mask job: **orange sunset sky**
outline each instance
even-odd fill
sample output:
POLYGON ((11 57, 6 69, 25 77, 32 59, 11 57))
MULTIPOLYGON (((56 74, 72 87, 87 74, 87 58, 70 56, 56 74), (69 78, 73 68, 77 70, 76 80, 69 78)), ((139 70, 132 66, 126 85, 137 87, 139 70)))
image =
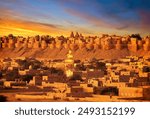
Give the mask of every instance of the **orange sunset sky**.
POLYGON ((11 34, 18 35, 28 36, 40 34, 38 35, 54 35, 52 36, 63 35, 68 36, 71 31, 77 31, 86 35, 98 35, 102 33, 114 34, 123 35, 135 33, 138 33, 142 35, 148 35, 150 31, 150 26, 149 22, 150 16, 150 0, 132 0, 134 1, 128 0, 72 0, 0 0, 0 36, 11 34))

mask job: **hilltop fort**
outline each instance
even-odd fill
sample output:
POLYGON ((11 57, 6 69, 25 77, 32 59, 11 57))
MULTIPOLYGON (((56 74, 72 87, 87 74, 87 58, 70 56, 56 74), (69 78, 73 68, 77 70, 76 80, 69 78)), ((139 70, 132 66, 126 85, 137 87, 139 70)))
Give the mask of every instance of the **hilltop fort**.
POLYGON ((0 37, 0 54, 1 58, 8 57, 14 58, 15 57, 30 57, 39 58, 60 59, 64 59, 68 51, 68 50, 72 50, 74 55, 74 58, 77 59, 83 60, 84 59, 90 59, 94 58, 103 59, 115 59, 124 57, 129 55, 146 56, 150 55, 150 37, 148 36, 147 36, 143 38, 138 34, 134 34, 126 36, 120 36, 103 34, 100 36, 90 36, 86 37, 81 34, 78 33, 78 32, 74 33, 72 31, 69 37, 60 36, 55 38, 48 35, 46 36, 39 36, 39 35, 32 37, 28 37, 26 38, 22 36, 14 36, 11 34, 7 36, 0 37))

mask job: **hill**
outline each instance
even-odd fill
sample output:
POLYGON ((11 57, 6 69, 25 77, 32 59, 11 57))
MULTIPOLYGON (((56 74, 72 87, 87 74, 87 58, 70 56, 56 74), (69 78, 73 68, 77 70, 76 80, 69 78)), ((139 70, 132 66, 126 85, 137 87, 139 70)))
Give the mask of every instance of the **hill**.
MULTIPOLYGON (((38 48, 37 49, 31 48, 27 48, 22 47, 18 48, 14 48, 12 49, 8 48, 0 49, 0 57, 3 58, 8 57, 12 58, 19 57, 29 57, 40 58, 57 59, 65 59, 66 57, 67 52, 68 54, 68 49, 62 48, 63 49, 54 48, 56 49, 51 49, 47 47, 46 49, 42 49, 38 48)), ((106 50, 99 49, 93 50, 88 50, 85 48, 81 49, 77 49, 76 51, 73 51, 74 57, 75 59, 79 59, 82 60, 94 58, 101 59, 116 59, 124 57, 129 55, 146 56, 150 56, 150 52, 145 52, 147 51, 140 50, 136 52, 130 52, 130 51, 126 49, 118 50, 114 49, 106 50)))

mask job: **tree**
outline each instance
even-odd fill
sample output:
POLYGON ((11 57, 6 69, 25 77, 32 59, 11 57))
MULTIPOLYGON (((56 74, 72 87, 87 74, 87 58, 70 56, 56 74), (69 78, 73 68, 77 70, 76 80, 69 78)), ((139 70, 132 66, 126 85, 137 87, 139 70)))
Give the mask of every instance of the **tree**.
POLYGON ((57 69, 53 67, 51 67, 50 69, 49 67, 49 72, 50 70, 51 74, 55 74, 62 75, 64 74, 64 71, 60 69, 57 69))
POLYGON ((29 63, 27 60, 20 60, 20 59, 16 61, 19 65, 21 69, 28 69, 30 64, 29 63))
POLYGON ((100 62, 95 58, 93 58, 90 63, 91 63, 92 66, 91 67, 95 69, 99 69, 104 70, 106 69, 106 66, 104 62, 100 62))
POLYGON ((106 66, 104 62, 96 62, 95 67, 97 69, 105 70, 106 68, 106 66))
POLYGON ((131 38, 137 38, 138 40, 142 40, 141 36, 138 34, 133 34, 132 33, 131 38))
POLYGON ((32 80, 33 76, 31 75, 23 75, 22 77, 21 75, 21 79, 24 81, 27 81, 27 83, 31 82, 29 81, 32 80))
POLYGON ((69 79, 72 80, 78 80, 82 81, 82 79, 81 75, 77 74, 75 74, 69 79))
POLYGON ((10 81, 14 81, 15 79, 19 78, 19 74, 17 69, 15 69, 11 71, 7 71, 5 75, 6 80, 10 81))
POLYGON ((37 69, 41 67, 42 63, 39 61, 35 59, 27 59, 25 60, 17 60, 17 62, 19 65, 21 69, 28 69, 30 65, 31 66, 32 66, 33 69, 37 69))
POLYGON ((143 72, 150 72, 150 67, 145 66, 144 68, 143 66, 143 72))
POLYGON ((0 102, 6 102, 7 101, 7 97, 2 95, 0 95, 0 102))
POLYGON ((13 38, 13 34, 9 34, 8 37, 13 38))
POLYGON ((84 71, 86 70, 86 68, 83 63, 76 65, 75 69, 77 70, 84 71))
POLYGON ((3 76, 1 70, 0 72, 0 80, 3 76))

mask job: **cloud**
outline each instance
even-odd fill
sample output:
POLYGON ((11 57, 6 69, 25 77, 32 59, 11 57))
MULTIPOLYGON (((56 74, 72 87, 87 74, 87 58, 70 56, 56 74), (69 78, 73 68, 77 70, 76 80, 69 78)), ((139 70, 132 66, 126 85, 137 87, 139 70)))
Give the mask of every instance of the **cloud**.
POLYGON ((74 4, 78 5, 82 5, 86 2, 83 0, 59 0, 61 1, 57 1, 63 5, 68 4, 73 4, 76 5, 74 4))
POLYGON ((0 1, 0 10, 1 14, 5 15, 5 16, 12 13, 14 17, 18 17, 26 19, 34 19, 32 20, 39 19, 46 19, 51 20, 49 19, 54 19, 52 15, 46 10, 44 12, 43 8, 45 8, 41 5, 45 5, 41 3, 43 2, 40 3, 42 4, 38 6, 36 5, 35 5, 33 1, 23 0, 3 0, 5 1, 0 1), (16 14, 18 15, 20 16, 16 16, 16 14), (42 6, 42 8, 40 7, 42 6))
POLYGON ((139 11, 140 22, 140 26, 141 28, 150 30, 150 26, 149 22, 150 18, 150 11, 140 10, 142 11, 139 11))
POLYGON ((62 33, 65 31, 71 30, 81 31, 81 27, 83 32, 91 32, 95 30, 95 32, 102 32, 104 28, 106 32, 112 31, 113 32, 117 31, 121 32, 130 31, 128 32, 139 31, 143 31, 148 32, 150 29, 149 21, 150 17, 150 1, 148 0, 119 0, 113 1, 115 0, 58 0, 54 1, 48 0, 40 0, 34 1, 26 0, 6 0, 4 1, 0 1, 0 13, 1 11, 0 20, 0 25, 2 25, 1 29, 7 28, 13 28, 23 29, 31 31, 36 31, 48 33, 52 33, 57 32, 62 33))
POLYGON ((72 9, 65 9, 66 12, 81 19, 95 26, 100 26, 104 27, 102 26, 109 27, 113 26, 114 25, 110 24, 107 22, 103 20, 102 19, 92 15, 86 13, 80 12, 76 10, 72 9))
POLYGON ((64 33, 63 28, 63 26, 56 24, 49 23, 37 21, 35 20, 33 21, 32 19, 26 20, 28 19, 23 17, 26 17, 21 14, 21 13, 13 11, 14 10, 4 8, 0 8, 1 15, 0 18, 0 35, 8 34, 9 33, 20 34, 21 30, 23 32, 25 33, 21 33, 21 34, 25 35, 24 34, 28 35, 39 34, 55 34, 53 35, 60 33, 60 32, 64 33))
POLYGON ((0 8, 1 16, 0 15, 1 23, 3 22, 4 23, 19 24, 17 25, 21 24, 30 25, 28 24, 33 25, 35 25, 35 27, 39 25, 39 26, 43 26, 53 28, 57 28, 61 26, 62 25, 57 25, 48 23, 44 23, 35 21, 32 21, 32 19, 26 20, 28 19, 24 17, 27 17, 18 12, 14 11, 10 9, 2 8, 0 8))
POLYGON ((62 26, 60 25, 58 25, 47 23, 35 22, 31 21, 21 21, 24 23, 31 24, 37 26, 35 25, 39 26, 37 25, 46 27, 56 29, 62 26))
POLYGON ((33 32, 34 30, 35 34, 37 32, 43 33, 41 34, 46 33, 44 34, 57 33, 55 32, 63 30, 57 25, 53 24, 44 23, 29 21, 25 21, 17 19, 12 19, 8 18, 10 19, 1 18, 0 25, 1 25, 0 30, 6 30, 5 32, 7 32, 7 28, 8 29, 21 29, 25 31, 26 30, 30 31, 28 32, 32 31, 33 32))
POLYGON ((119 30, 119 31, 122 30, 122 31, 125 30, 133 30, 132 27, 136 27, 137 23, 135 20, 128 19, 126 20, 122 20, 123 18, 118 17, 120 16, 115 15, 111 15, 104 18, 101 18, 90 14, 85 12, 78 11, 74 9, 65 9, 65 11, 71 15, 72 15, 81 19, 82 20, 83 20, 89 24, 90 25, 94 26, 93 28, 95 27, 100 28, 119 30))
POLYGON ((136 17, 136 16, 132 10, 128 9, 128 7, 130 7, 128 3, 125 3, 125 0, 121 1, 115 2, 112 0, 101 0, 103 1, 93 0, 92 2, 88 0, 84 0, 81 2, 74 2, 74 0, 63 0, 64 3, 62 7, 63 7, 64 11, 70 15, 71 15, 81 19, 79 20, 83 20, 90 25, 92 25, 100 28, 102 27, 109 28, 117 30, 122 30, 130 28, 130 26, 134 26, 135 22, 137 23, 136 17), (64 2, 69 1, 66 3, 64 2), (110 4, 107 3, 109 2, 110 4))
POLYGON ((129 28, 129 25, 125 25, 117 28, 119 30, 123 30, 129 28))
POLYGON ((0 17, 6 17, 4 18, 11 17, 19 17, 17 16, 21 17, 22 15, 17 12, 14 12, 13 10, 2 7, 0 7, 0 11, 1 13, 0 17))

